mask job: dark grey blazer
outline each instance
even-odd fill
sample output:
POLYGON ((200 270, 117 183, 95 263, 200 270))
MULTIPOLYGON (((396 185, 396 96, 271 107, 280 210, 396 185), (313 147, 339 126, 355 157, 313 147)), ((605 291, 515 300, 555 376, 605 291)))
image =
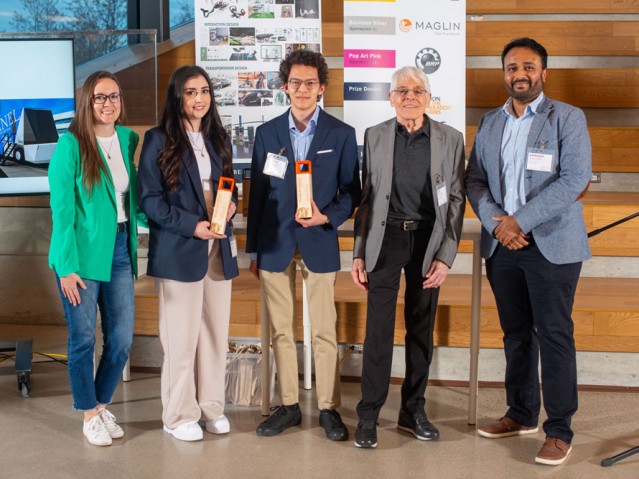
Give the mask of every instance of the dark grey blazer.
MULTIPOLYGON (((465 203, 463 174, 465 157, 463 136, 460 132, 449 126, 430 119, 431 169, 432 191, 436 215, 436 222, 424 258, 422 270, 424 276, 435 258, 451 267, 456 255, 461 233, 465 203), (445 182, 448 201, 438 207, 437 187, 445 182)), ((365 262, 366 271, 372 271, 377 263, 384 235, 392 187, 395 135, 397 120, 393 118, 366 130, 364 142, 364 158, 362 174, 363 189, 361 202, 355 218, 355 231, 354 258, 362 258, 365 262)))
MULTIPOLYGON (((576 201, 581 192, 586 188, 591 177, 591 145, 585 117, 581 110, 570 105, 545 98, 541 103, 535 115, 527 141, 527 148, 543 148, 555 152, 550 172, 526 170, 525 179, 526 204, 515 213, 514 217, 524 233, 532 232, 536 243, 544 257, 556 265, 583 261, 591 257, 583 216, 581 201, 576 201)), ((501 139, 507 118, 500 107, 485 114, 480 121, 466 173, 466 187, 470 203, 483 225, 481 247, 482 256, 487 259, 493 254, 499 242, 491 235, 498 224, 492 217, 506 215, 501 203, 500 163, 501 139)))

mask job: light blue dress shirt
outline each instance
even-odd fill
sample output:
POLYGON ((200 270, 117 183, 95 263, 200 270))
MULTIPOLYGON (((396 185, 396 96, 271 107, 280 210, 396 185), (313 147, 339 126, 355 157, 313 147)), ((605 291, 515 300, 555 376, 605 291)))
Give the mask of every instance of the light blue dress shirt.
POLYGON ((501 172, 500 179, 503 209, 511 216, 526 203, 525 186, 524 182, 527 156, 527 141, 535 114, 544 97, 542 92, 534 101, 527 106, 523 115, 519 118, 515 116, 512 106, 512 98, 510 98, 502 108, 502 112, 507 118, 502 137, 501 148, 501 172))
POLYGON ((296 161, 308 159, 306 158, 315 133, 320 110, 319 106, 317 106, 315 111, 304 131, 299 131, 296 126, 293 118, 292 111, 289 111, 289 129, 291 141, 293 147, 295 159, 296 161))

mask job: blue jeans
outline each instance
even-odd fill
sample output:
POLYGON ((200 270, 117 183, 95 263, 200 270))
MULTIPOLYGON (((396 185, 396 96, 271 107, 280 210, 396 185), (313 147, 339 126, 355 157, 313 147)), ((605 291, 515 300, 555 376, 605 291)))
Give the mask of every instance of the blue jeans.
POLYGON ((68 369, 75 410, 86 411, 94 408, 99 404, 109 404, 116 388, 130 352, 133 334, 134 316, 134 296, 133 275, 128 248, 128 232, 117 233, 110 281, 106 282, 83 279, 87 289, 78 288, 81 301, 75 308, 61 293, 59 277, 56 276, 61 296, 68 332, 68 369), (103 351, 96 374, 94 379, 94 360, 95 330, 98 306, 100 310, 103 338, 103 351))

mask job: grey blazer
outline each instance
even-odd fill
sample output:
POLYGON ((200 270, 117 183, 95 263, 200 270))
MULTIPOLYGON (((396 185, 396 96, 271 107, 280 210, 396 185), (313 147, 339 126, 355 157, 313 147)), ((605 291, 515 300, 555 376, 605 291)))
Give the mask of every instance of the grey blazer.
MULTIPOLYGON (((436 215, 436 221, 424 258, 422 269, 424 276, 435 258, 451 267, 456 255, 461 233, 465 203, 463 175, 465 154, 463 137, 460 132, 449 126, 430 119, 431 168, 432 192, 436 215), (438 206, 437 188, 442 186, 443 181, 446 187, 447 201, 443 204, 438 206)), ((363 186, 361 202, 355 217, 355 227, 354 258, 362 258, 365 262, 366 271, 372 271, 377 263, 384 235, 392 187, 395 135, 397 122, 394 118, 369 128, 365 132, 362 176, 363 186)))
MULTIPOLYGON (((554 154, 550 172, 526 170, 525 179, 526 204, 515 213, 514 217, 524 233, 532 233, 541 253, 552 263, 563 264, 582 261, 591 257, 583 216, 581 201, 575 201, 591 179, 591 145, 585 117, 581 110, 570 105, 544 98, 535 115, 527 141, 527 148, 542 148, 554 154)), ((489 258, 494 252, 498 243, 492 234, 498 223, 491 218, 507 214, 502 207, 502 195, 500 183, 501 160, 500 155, 502 134, 507 120, 500 107, 487 113, 481 118, 466 172, 466 187, 470 204, 483 225, 481 247, 482 257, 489 258)))

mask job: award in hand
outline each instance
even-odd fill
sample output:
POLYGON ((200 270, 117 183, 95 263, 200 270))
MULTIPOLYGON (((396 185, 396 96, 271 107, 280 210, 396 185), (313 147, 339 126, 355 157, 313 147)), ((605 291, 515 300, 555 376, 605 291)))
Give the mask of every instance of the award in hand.
POLYGON ((226 218, 230 204, 232 200, 232 196, 234 189, 235 181, 233 178, 225 177, 220 177, 218 188, 216 195, 214 208, 210 222, 210 231, 217 234, 224 234, 227 220, 226 218))
POLYGON ((312 186, 312 163, 308 160, 299 160, 295 162, 297 197, 297 217, 304 219, 312 218, 312 208, 311 201, 313 197, 312 186))

